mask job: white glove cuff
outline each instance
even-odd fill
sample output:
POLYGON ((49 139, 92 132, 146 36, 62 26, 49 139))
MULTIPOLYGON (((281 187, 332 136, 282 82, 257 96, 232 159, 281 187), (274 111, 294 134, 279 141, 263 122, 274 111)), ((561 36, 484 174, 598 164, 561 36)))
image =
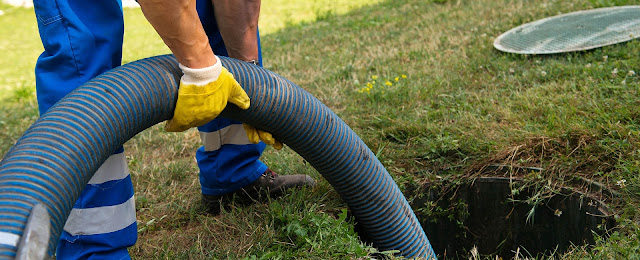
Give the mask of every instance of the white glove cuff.
POLYGON ((209 67, 202 68, 196 69, 189 68, 179 63, 179 68, 183 71, 184 75, 182 76, 181 81, 184 84, 194 85, 199 86, 203 86, 217 80, 222 71, 222 67, 220 59, 215 55, 216 60, 215 64, 209 67))

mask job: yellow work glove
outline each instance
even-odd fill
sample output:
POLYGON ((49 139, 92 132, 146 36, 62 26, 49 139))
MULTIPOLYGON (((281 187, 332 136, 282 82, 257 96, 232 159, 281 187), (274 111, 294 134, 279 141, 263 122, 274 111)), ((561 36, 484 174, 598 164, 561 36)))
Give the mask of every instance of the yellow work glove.
POLYGON ((222 66, 218 57, 216 56, 217 62, 213 66, 199 69, 192 69, 180 64, 183 74, 178 91, 178 97, 172 120, 168 120, 165 126, 166 131, 171 132, 177 132, 184 131, 190 128, 203 125, 217 117, 224 109, 229 101, 242 109, 247 109, 250 105, 250 101, 248 96, 230 72, 222 66))
POLYGON ((252 126, 247 124, 243 124, 243 126, 248 137, 251 142, 255 144, 261 141, 269 145, 272 145, 276 150, 280 150, 283 146, 283 144, 279 141, 274 138, 273 137, 270 133, 260 130, 259 130, 252 126))

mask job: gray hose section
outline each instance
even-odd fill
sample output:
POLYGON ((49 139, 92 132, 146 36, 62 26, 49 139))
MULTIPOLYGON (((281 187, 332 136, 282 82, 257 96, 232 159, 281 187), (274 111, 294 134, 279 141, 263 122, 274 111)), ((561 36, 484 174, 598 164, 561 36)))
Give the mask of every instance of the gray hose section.
MULTIPOLYGON (((138 133, 172 117, 181 72, 173 55, 164 55, 141 60, 124 65, 101 75, 78 88, 57 103, 33 124, 7 153, 0 163, 0 241, 2 234, 22 235, 32 207, 39 203, 45 205, 51 217, 51 236, 48 253, 53 254, 65 222, 82 189, 100 166, 113 152, 138 133)), ((397 250, 405 257, 435 257, 429 241, 404 196, 381 163, 356 134, 333 112, 310 94, 291 82, 272 72, 248 63, 221 57, 223 64, 236 78, 250 96, 252 105, 244 111, 230 104, 221 116, 248 123, 272 133, 275 138, 286 144, 303 157, 324 176, 347 203, 357 220, 380 251, 397 250)), ((15 257, 18 246, 0 244, 0 258, 10 259, 15 257)))

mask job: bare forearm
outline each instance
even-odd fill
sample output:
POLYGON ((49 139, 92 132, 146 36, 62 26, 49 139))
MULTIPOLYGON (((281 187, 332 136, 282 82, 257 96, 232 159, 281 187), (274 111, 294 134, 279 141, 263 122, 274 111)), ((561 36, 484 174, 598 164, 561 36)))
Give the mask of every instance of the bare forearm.
POLYGON ((261 0, 212 0, 214 7, 216 19, 221 34, 230 57, 246 61, 258 59, 258 54, 257 31, 261 0))
POLYGON ((144 15, 176 57, 180 63, 190 68, 203 68, 213 65, 216 61, 214 54, 209 44, 208 38, 200 22, 195 6, 195 0, 139 0, 144 15))

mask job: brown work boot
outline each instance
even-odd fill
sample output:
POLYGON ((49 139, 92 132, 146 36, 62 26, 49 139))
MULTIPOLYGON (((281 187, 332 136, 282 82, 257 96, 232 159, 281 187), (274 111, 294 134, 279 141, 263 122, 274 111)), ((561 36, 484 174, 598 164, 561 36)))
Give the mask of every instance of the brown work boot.
POLYGON ((241 189, 231 193, 220 195, 208 195, 202 194, 202 198, 203 204, 207 207, 207 211, 212 214, 217 215, 221 212, 221 207, 226 207, 233 201, 242 205, 246 205, 252 202, 267 198, 267 194, 272 198, 280 196, 286 189, 303 186, 311 187, 316 183, 310 176, 301 174, 291 175, 278 175, 270 169, 267 169, 257 180, 241 189))

